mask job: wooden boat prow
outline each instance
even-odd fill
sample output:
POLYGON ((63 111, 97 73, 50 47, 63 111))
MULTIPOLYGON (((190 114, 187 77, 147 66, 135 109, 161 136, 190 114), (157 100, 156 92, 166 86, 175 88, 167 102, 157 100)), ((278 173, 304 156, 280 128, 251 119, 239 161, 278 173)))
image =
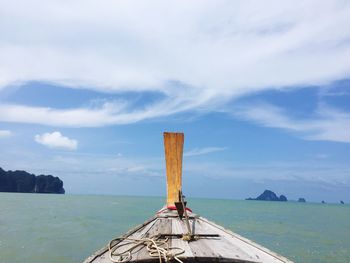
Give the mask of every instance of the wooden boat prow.
POLYGON ((177 133, 166 133, 164 136, 165 141, 168 184, 168 195, 167 204, 164 208, 157 212, 155 216, 141 225, 133 229, 121 237, 111 241, 107 246, 96 252, 84 261, 84 263, 136 262, 140 263, 165 262, 223 262, 227 263, 232 262, 240 263, 244 262, 249 263, 293 263, 293 262, 264 247, 257 244, 194 213, 189 209, 184 206, 184 211, 185 217, 181 218, 180 213, 175 207, 173 203, 177 203, 177 208, 181 198, 176 196, 176 191, 181 191, 181 178, 168 180, 174 173, 181 177, 181 172, 182 166, 179 161, 182 156, 183 134, 182 136, 177 133), (152 247, 157 249, 152 251, 152 247))

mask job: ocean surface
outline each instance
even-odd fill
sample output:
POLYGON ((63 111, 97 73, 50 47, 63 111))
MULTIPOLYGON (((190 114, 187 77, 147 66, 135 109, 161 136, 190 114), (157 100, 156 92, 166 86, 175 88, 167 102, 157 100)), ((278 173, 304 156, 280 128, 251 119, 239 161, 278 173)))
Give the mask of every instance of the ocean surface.
MULTIPOLYGON (((156 197, 137 197, 33 194, 0 193, 0 263, 14 263, 18 262, 33 263, 64 263, 81 262, 96 250, 101 248, 111 239, 120 235, 154 215, 164 205, 164 198, 156 197)), ((199 199, 188 199, 188 206, 192 208, 194 212, 203 216, 267 247, 297 262, 304 263, 350 263, 350 205, 301 203, 293 202, 282 203, 274 202, 199 199)))

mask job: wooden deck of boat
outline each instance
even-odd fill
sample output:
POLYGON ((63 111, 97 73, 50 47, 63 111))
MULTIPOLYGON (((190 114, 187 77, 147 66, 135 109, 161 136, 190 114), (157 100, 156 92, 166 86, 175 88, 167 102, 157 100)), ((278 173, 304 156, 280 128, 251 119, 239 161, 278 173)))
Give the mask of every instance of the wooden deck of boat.
MULTIPOLYGON (((193 213, 189 213, 189 220, 192 231, 195 235, 217 234, 217 237, 202 237, 197 240, 187 242, 178 237, 170 237, 167 241, 170 247, 178 247, 185 251, 177 257, 183 262, 233 262, 240 263, 244 262, 251 263, 291 263, 293 262, 243 237, 223 228, 208 220, 193 213)), ((178 217, 177 211, 164 209, 161 213, 157 213, 155 217, 125 234, 122 238, 137 238, 137 239, 169 234, 177 234, 181 235, 188 232, 185 222, 178 217)), ((130 262, 159 262, 158 257, 151 257, 145 246, 132 250, 130 262)), ((84 263, 111 263, 108 245, 85 260, 84 263)), ((132 244, 119 248, 124 250, 132 244)), ((118 244, 121 245, 126 240, 120 240, 118 244)), ((174 258, 170 261, 174 262, 174 258)))

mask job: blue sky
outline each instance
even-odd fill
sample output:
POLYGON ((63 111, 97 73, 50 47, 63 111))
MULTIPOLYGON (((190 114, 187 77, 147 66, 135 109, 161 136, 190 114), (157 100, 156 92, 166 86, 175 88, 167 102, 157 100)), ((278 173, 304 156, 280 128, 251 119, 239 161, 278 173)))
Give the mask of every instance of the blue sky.
POLYGON ((265 189, 270 189, 291 199, 303 197, 311 201, 350 202, 350 28, 350 4, 345 1, 322 2, 308 1, 303 3, 271 1, 213 1, 164 3, 160 0, 147 3, 104 1, 98 4, 91 2, 64 3, 60 1, 46 3, 30 0, 20 10, 15 2, 0 2, 0 166, 6 170, 22 169, 37 174, 52 174, 63 178, 67 193, 79 194, 165 195, 165 169, 162 131, 183 131, 185 135, 184 176, 184 190, 187 196, 238 199, 257 196, 265 189))

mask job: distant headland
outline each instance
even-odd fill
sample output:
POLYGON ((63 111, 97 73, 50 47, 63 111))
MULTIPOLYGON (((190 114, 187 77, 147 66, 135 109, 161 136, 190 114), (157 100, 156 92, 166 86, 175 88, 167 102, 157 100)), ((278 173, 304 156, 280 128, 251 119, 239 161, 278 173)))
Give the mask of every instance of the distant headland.
POLYGON ((268 201, 287 201, 287 197, 281 194, 279 198, 273 191, 269 190, 265 190, 263 193, 256 198, 250 198, 250 197, 245 200, 251 200, 268 201))
POLYGON ((304 198, 300 198, 299 197, 298 202, 302 202, 305 203, 306 201, 306 199, 304 198))
POLYGON ((32 193, 47 193, 64 194, 65 192, 63 186, 63 182, 60 178, 49 175, 37 175, 31 174, 25 171, 4 171, 0 166, 0 192, 9 192, 32 193))

